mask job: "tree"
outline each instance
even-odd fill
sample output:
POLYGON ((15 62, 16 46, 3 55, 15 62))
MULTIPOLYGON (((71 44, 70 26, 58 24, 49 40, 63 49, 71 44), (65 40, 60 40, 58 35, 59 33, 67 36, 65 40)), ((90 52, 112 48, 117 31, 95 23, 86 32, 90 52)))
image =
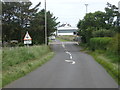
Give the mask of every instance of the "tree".
MULTIPOLYGON (((31 24, 30 27, 31 25, 31 30, 30 30, 32 38, 33 38, 33 42, 36 44, 41 44, 45 43, 45 11, 43 8, 41 11, 35 14, 34 19, 31 24)), ((48 11, 47 14, 47 37, 51 36, 51 35, 54 31, 55 33, 56 27, 57 26, 59 22, 58 23, 56 22, 57 18, 54 16, 52 16, 54 15, 49 12, 51 11, 48 11)))
MULTIPOLYGON (((106 33, 110 32, 108 33, 112 32, 111 33, 115 31, 116 31, 120 32, 120 13, 118 13, 118 8, 114 5, 109 4, 111 3, 107 3, 107 7, 105 8, 105 12, 97 11, 94 13, 90 13, 86 14, 86 15, 82 21, 81 19, 78 23, 77 27, 79 28, 79 32, 78 32, 81 37, 82 35, 82 40, 84 43, 88 43, 92 33, 90 33, 95 31, 97 32, 97 35, 99 32, 99 34, 103 31, 101 31, 102 29, 107 30, 112 30, 110 31, 105 31, 106 33), (92 28, 94 30, 89 30, 92 28), (100 30, 98 31, 95 30, 100 30), (90 37, 88 37, 89 35, 90 37)), ((95 34, 94 36, 96 36, 95 34)), ((106 36, 105 34, 104 36, 106 36)), ((111 35, 112 37, 112 34, 111 35)))
MULTIPOLYGON (((23 2, 19 1, 21 2, 2 2, 3 8, 2 14, 2 18, 3 24, 2 22, 3 30, 3 38, 2 36, 3 41, 5 41, 9 42, 9 41, 14 39, 15 40, 19 40, 17 41, 22 42, 25 34, 27 30, 28 32, 29 30, 29 33, 33 39, 33 43, 36 44, 43 44, 45 40, 44 41, 45 37, 45 31, 44 33, 45 29, 44 30, 45 26, 45 11, 43 8, 42 10, 38 12, 38 7, 39 7, 41 3, 39 3, 34 7, 32 9, 30 8, 32 4, 31 2, 23 2)), ((56 26, 59 24, 56 22, 57 18, 52 14, 49 10, 47 13, 47 37, 48 37, 56 30, 56 26)))
POLYGON ((83 18, 85 19, 79 21, 77 27, 79 28, 79 32, 78 32, 81 37, 82 35, 82 42, 86 43, 89 42, 89 41, 92 36, 92 31, 98 30, 102 28, 105 28, 106 25, 105 20, 106 22, 105 17, 105 13, 100 11, 98 11, 94 13, 90 13, 86 14, 87 15, 83 18))
POLYGON ((119 32, 120 32, 119 27, 120 29, 120 13, 118 11, 118 7, 116 7, 116 6, 109 3, 107 3, 107 7, 105 7, 105 12, 106 10, 105 14, 106 12, 106 20, 108 27, 108 29, 112 28, 119 32))
POLYGON ((78 24, 78 28, 83 29, 87 29, 89 27, 95 27, 99 29, 100 28, 104 28, 106 24, 105 21, 106 21, 105 18, 105 13, 100 11, 98 11, 94 13, 90 13, 86 14, 86 15, 83 20, 80 20, 78 24))
POLYGON ((3 6, 2 15, 2 25, 3 29, 2 36, 3 41, 5 41, 9 42, 9 41, 14 39, 20 41, 18 42, 23 41, 22 38, 23 40, 23 36, 26 30, 30 27, 30 23, 33 17, 33 14, 37 12, 38 8, 37 8, 40 4, 40 3, 35 7, 31 9, 30 8, 32 4, 31 2, 24 2, 18 1, 20 2, 2 2, 2 8, 3 6))

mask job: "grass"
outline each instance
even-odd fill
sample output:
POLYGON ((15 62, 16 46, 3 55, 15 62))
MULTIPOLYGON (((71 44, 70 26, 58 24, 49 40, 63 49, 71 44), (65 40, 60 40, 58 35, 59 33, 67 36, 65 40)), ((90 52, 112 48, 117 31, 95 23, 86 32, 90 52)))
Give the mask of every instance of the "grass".
POLYGON ((62 42, 66 42, 70 40, 66 40, 58 37, 56 39, 61 41, 62 42))
POLYGON ((72 35, 63 35, 61 36, 56 37, 61 41, 65 42, 68 41, 74 41, 72 40, 76 37, 72 35))
POLYGON ((49 42, 53 42, 50 38, 49 41, 49 42))
POLYGON ((89 54, 93 56, 95 60, 103 66, 106 70, 116 81, 120 86, 120 78, 119 75, 120 77, 120 72, 119 68, 118 63, 115 63, 111 62, 111 59, 109 59, 104 55, 97 52, 89 52, 89 54))
POLYGON ((2 87, 3 87, 13 81, 21 77, 34 70, 38 67, 39 67, 46 62, 51 59, 54 55, 53 51, 52 53, 49 47, 47 46, 42 45, 40 46, 32 46, 28 48, 29 47, 21 47, 10 49, 3 49, 3 68, 2 87))

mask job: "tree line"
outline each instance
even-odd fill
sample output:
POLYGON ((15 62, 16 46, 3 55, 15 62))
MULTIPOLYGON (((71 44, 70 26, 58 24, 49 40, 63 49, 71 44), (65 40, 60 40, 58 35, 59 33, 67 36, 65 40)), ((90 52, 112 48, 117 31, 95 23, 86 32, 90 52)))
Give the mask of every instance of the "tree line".
POLYGON ((100 50, 100 51, 102 50, 108 54, 108 56, 113 56, 114 58, 114 62, 116 62, 120 63, 120 58, 119 60, 120 56, 119 57, 120 53, 120 13, 118 11, 118 7, 116 7, 116 6, 109 3, 107 3, 107 7, 105 7, 105 12, 97 11, 93 13, 87 13, 83 19, 79 21, 77 27, 79 28, 78 33, 78 34, 81 38, 81 44, 82 44, 86 47, 93 51, 100 50))
POLYGON ((77 26, 79 29, 78 34, 80 35, 83 43, 89 43, 90 38, 95 37, 93 36, 98 37, 103 37, 107 36, 110 37, 108 36, 112 37, 115 33, 120 33, 120 13, 118 11, 118 7, 116 7, 116 6, 109 3, 107 3, 107 7, 105 7, 105 12, 99 11, 97 11, 93 13, 87 13, 81 21, 80 19, 77 26))
MULTIPOLYGON (((16 40, 20 43, 23 43, 23 39, 25 35, 25 34, 27 30, 32 38, 33 42, 33 44, 44 44, 45 42, 45 10, 43 9, 39 11, 39 8, 41 4, 41 2, 40 2, 35 6, 32 8, 32 4, 29 0, 29 2, 21 2, 23 1, 15 2, 6 2, 2 1, 2 41, 5 42, 10 42, 12 40, 16 40)), ((47 37, 48 37, 56 30, 56 26, 60 23, 55 21, 58 19, 49 11, 46 11, 47 15, 47 37)))

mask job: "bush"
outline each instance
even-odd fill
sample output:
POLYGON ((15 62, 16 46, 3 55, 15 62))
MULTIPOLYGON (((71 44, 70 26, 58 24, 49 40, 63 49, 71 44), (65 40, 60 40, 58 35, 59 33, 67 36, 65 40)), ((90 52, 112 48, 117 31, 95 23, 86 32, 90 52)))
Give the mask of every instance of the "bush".
POLYGON ((82 43, 87 43, 88 44, 90 40, 91 37, 92 39, 92 31, 97 29, 93 28, 95 27, 90 27, 84 30, 79 31, 79 36, 80 34, 82 43))
POLYGON ((101 30, 93 31, 92 33, 93 37, 110 37, 114 36, 115 32, 115 31, 103 29, 99 29, 101 30))
POLYGON ((120 33, 118 34, 116 34, 112 39, 109 45, 108 44, 108 49, 107 53, 109 56, 109 57, 113 59, 113 62, 119 62, 120 64, 120 55, 119 57, 120 53, 120 33))
POLYGON ((109 51, 116 54, 120 54, 120 33, 119 33, 115 35, 112 39, 109 46, 109 51))
POLYGON ((90 49, 93 50, 99 49, 104 50, 106 50, 107 49, 109 44, 112 39, 113 38, 107 37, 98 37, 96 38, 91 38, 90 41, 90 49))

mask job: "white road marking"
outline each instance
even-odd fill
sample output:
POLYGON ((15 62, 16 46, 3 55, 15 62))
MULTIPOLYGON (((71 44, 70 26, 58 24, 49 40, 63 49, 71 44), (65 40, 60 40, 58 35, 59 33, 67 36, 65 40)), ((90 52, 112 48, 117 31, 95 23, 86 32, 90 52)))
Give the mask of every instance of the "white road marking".
POLYGON ((75 64, 75 61, 74 61, 70 64, 75 64))
POLYGON ((70 55, 70 60, 65 60, 65 61, 70 63, 71 64, 75 64, 75 61, 71 59, 73 59, 73 58, 70 52, 66 51, 68 50, 66 49, 64 44, 62 42, 62 47, 64 48, 66 53, 70 55))
POLYGON ((71 61, 72 60, 72 56, 70 56, 71 61))
POLYGON ((72 60, 64 60, 67 62, 72 62, 72 60))
POLYGON ((66 53, 70 55, 70 59, 72 59, 72 56, 70 52, 66 51, 66 53))
POLYGON ((62 47, 65 48, 65 46, 62 42, 62 47))
POLYGON ((71 60, 64 60, 67 62, 71 64, 75 64, 75 61, 71 60))

